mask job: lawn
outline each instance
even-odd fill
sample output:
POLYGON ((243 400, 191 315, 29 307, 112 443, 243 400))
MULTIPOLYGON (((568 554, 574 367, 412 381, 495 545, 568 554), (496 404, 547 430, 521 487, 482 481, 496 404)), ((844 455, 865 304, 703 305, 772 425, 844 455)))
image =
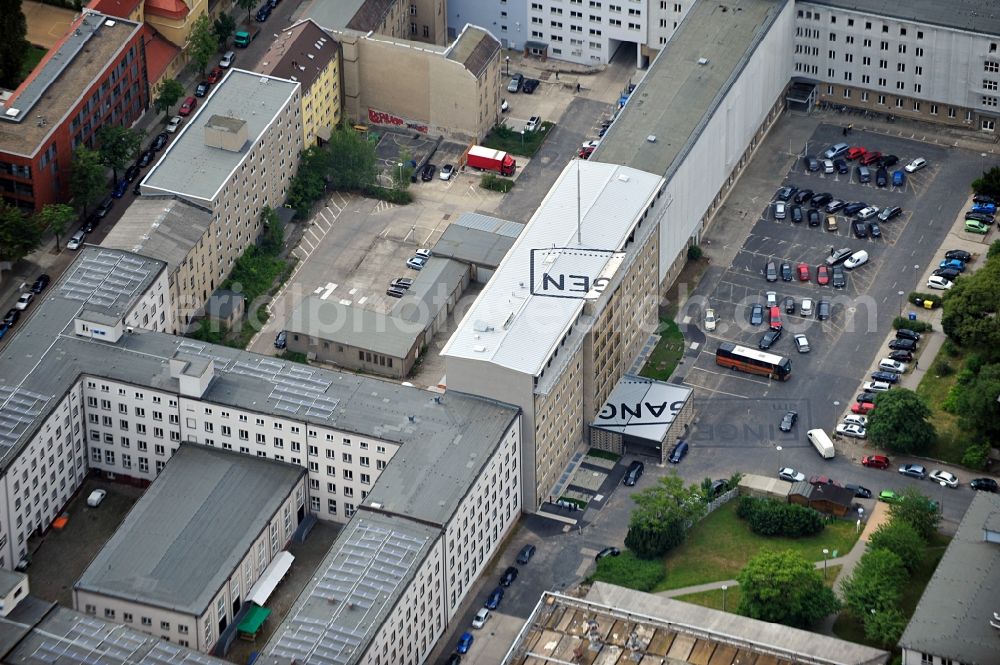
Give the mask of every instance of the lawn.
POLYGON ((684 353, 684 338, 677 324, 671 319, 661 319, 661 329, 659 333, 661 337, 651 354, 645 366, 640 373, 641 376, 661 381, 668 381, 671 375, 684 353))
POLYGON ((957 356, 951 357, 943 353, 939 354, 939 361, 944 360, 953 368, 954 372, 946 376, 937 377, 933 370, 926 372, 917 389, 917 393, 925 401, 932 413, 929 420, 934 423, 938 438, 924 455, 929 458, 938 459, 955 464, 960 464, 967 447, 973 443, 968 437, 968 433, 960 425, 956 416, 943 410, 941 406, 947 397, 965 361, 964 353, 959 351, 957 356))
POLYGON ((822 561, 824 548, 841 556, 848 552, 857 539, 855 522, 837 521, 828 524, 821 534, 808 538, 769 538, 754 534, 736 515, 737 501, 731 501, 703 520, 689 532, 686 542, 664 558, 667 575, 654 590, 661 591, 734 578, 754 555, 765 548, 778 550, 791 549, 810 561, 822 561))
MULTIPOLYGON (((674 599, 705 607, 735 613, 741 599, 741 588, 737 585, 727 589, 724 596, 723 591, 719 589, 680 596, 674 599), (725 607, 722 606, 725 599, 725 607)), ((825 583, 827 587, 832 587, 842 566, 838 565, 828 567, 825 583)))
POLYGON ((486 147, 507 152, 513 155, 530 157, 534 155, 552 129, 556 125, 546 121, 541 124, 537 131, 521 133, 513 131, 505 125, 496 125, 481 144, 486 147))
POLYGON ((20 76, 22 81, 27 78, 30 73, 47 53, 47 49, 30 44, 22 64, 20 76))

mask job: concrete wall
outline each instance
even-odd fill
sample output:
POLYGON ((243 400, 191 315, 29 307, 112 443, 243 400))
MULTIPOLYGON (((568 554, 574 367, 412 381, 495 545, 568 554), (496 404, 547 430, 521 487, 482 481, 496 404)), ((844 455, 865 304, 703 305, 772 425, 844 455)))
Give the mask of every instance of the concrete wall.
POLYGON ((527 16, 528 0, 515 0, 511 2, 504 0, 449 0, 447 4, 448 43, 454 40, 467 23, 484 27, 500 40, 502 47, 518 50, 522 48, 530 33, 527 16))

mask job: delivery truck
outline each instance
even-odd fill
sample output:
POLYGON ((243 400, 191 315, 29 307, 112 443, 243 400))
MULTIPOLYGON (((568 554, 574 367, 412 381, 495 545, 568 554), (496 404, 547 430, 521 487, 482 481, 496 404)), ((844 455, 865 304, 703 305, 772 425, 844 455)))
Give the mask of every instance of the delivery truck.
POLYGON ((233 39, 234 46, 241 48, 247 48, 252 40, 260 33, 260 27, 255 23, 248 21, 244 21, 238 26, 233 39))
POLYGON ((835 457, 835 450, 834 445, 828 434, 823 429, 812 429, 807 432, 807 437, 819 454, 824 458, 829 459, 835 457))
POLYGON ((487 170, 494 171, 504 176, 512 176, 516 168, 516 162, 512 156, 505 152, 488 148, 481 146, 473 146, 469 151, 467 157, 467 164, 471 167, 482 170, 487 170))

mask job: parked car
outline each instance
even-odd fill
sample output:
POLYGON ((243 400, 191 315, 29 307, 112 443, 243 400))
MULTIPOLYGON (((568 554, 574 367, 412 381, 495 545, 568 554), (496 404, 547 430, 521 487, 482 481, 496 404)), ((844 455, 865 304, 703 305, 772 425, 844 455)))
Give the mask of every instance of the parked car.
POLYGON ((474 638, 472 634, 468 632, 463 632, 456 645, 456 651, 460 654, 466 654, 471 647, 474 640, 474 638))
POLYGON ((797 420, 797 412, 793 411, 787 411, 783 416, 779 424, 779 430, 783 432, 790 432, 794 426, 797 420))
POLYGON ((879 361, 879 369, 883 371, 901 374, 905 373, 909 366, 901 362, 888 358, 884 358, 879 361))
POLYGON ((874 380, 865 382, 862 385, 863 390, 870 393, 885 392, 889 391, 892 387, 892 383, 874 380))
POLYGON ((439 175, 440 179, 447 181, 451 178, 454 172, 454 168, 452 164, 445 164, 442 168, 439 175))
POLYGON ((857 498, 863 498, 867 499, 872 497, 872 491, 860 485, 854 484, 845 484, 845 488, 853 492, 856 499, 857 498))
POLYGON ((791 482, 803 482, 806 478, 804 474, 789 467, 786 467, 779 469, 778 474, 779 479, 791 482))
POLYGON ((856 238, 861 239, 866 238, 868 233, 867 225, 864 221, 856 220, 851 223, 851 228, 856 238))
POLYGON ((876 409, 874 403, 867 402, 865 403, 856 403, 852 404, 850 409, 853 414, 866 415, 870 413, 876 409))
POLYGON ((846 274, 843 266, 833 266, 831 283, 834 288, 840 289, 846 287, 846 274))
POLYGON ((823 193, 818 193, 813 196, 809 204, 814 208, 818 208, 824 206, 828 203, 833 200, 832 194, 825 192, 821 192, 823 193))
POLYGON ((873 152, 868 152, 859 160, 862 165, 867 166, 875 163, 879 161, 882 157, 882 153, 878 151, 871 151, 873 152))
POLYGON ((844 261, 855 251, 846 246, 845 248, 835 249, 825 260, 825 264, 828 266, 832 266, 844 261))
POLYGON ((869 392, 861 392, 856 397, 856 403, 874 403, 875 397, 876 397, 875 393, 869 392))
POLYGON ((165 132, 159 132, 152 142, 148 148, 154 152, 158 152, 164 148, 167 144, 169 140, 168 134, 165 132))
POLYGON ((412 257, 406 261, 406 265, 410 268, 418 271, 422 269, 426 263, 427 260, 421 257, 412 257))
POLYGON ((902 466, 897 470, 900 474, 923 480, 927 475, 927 471, 921 464, 909 463, 902 466))
POLYGON ((669 455, 668 462, 675 464, 679 464, 689 451, 689 444, 684 439, 675 444, 669 455))
POLYGON ((843 420, 844 423, 851 423, 860 425, 867 428, 868 420, 867 416, 850 414, 844 417, 843 420))
POLYGON ((791 221, 794 223, 800 223, 804 220, 804 216, 802 208, 799 204, 789 206, 789 210, 791 221))
POLYGON ((825 299, 818 300, 817 309, 817 319, 821 321, 829 319, 831 315, 831 302, 825 299))
POLYGON ((971 262, 973 257, 970 252, 963 250, 952 249, 954 250, 948 250, 944 255, 946 259, 956 259, 966 263, 971 262))
POLYGON ((185 117, 191 114, 197 105, 197 100, 194 96, 190 96, 185 99, 178 110, 178 115, 184 117, 185 117))
POLYGON ((504 587, 510 587, 512 583, 516 580, 519 570, 514 566, 508 566, 500 577, 500 585, 504 587))
POLYGON ((780 201, 787 202, 793 197, 798 190, 794 185, 787 185, 780 188, 775 195, 775 199, 780 201))
POLYGON ((965 231, 984 235, 989 232, 989 225, 980 221, 971 219, 967 219, 965 222, 965 231))
POLYGON ((107 493, 105 489, 94 489, 89 495, 86 502, 89 507, 98 507, 106 497, 107 493))
POLYGON ((137 164, 130 164, 126 169, 124 175, 124 179, 126 184, 134 182, 140 173, 140 169, 137 164))
POLYGON ((917 348, 917 344, 915 341, 907 339, 894 339, 889 342, 888 347, 892 350, 915 352, 917 348))
POLYGON ((887 170, 883 167, 879 167, 876 172, 876 185, 879 187, 886 187, 888 183, 888 174, 887 170))
POLYGON ((849 270, 852 270, 863 265, 868 262, 869 258, 868 252, 864 250, 860 250, 855 252, 844 262, 843 267, 849 270))
POLYGON ((973 196, 973 202, 978 203, 996 203, 996 200, 992 196, 985 194, 977 194, 973 196))
POLYGON ((829 284, 829 269, 826 265, 821 265, 817 267, 816 276, 816 280, 818 285, 824 286, 829 284))
POLYGON ((902 214, 902 209, 898 206, 889 206, 880 211, 877 217, 878 220, 882 222, 887 222, 902 214))
POLYGON ((970 481, 970 486, 973 490, 991 492, 995 493, 998 492, 998 485, 997 481, 991 478, 977 478, 970 481))
POLYGON ((123 178, 116 184, 112 190, 111 195, 115 198, 122 198, 128 190, 130 182, 127 178, 123 178))
POLYGON ((209 73, 207 77, 207 82, 211 84, 218 83, 222 78, 224 74, 224 70, 220 67, 216 66, 209 73))
POLYGON ((2 325, 6 326, 8 329, 18 322, 21 314, 21 311, 16 308, 9 309, 2 321, 2 325))
POLYGON ((78 230, 69 240, 66 245, 67 249, 72 250, 77 250, 84 242, 86 234, 83 230, 78 230))
POLYGON ((478 610, 471 624, 474 629, 480 629, 484 627, 488 620, 490 615, 490 610, 484 606, 478 610))
POLYGON ((515 73, 512 77, 510 81, 507 86, 507 91, 511 93, 516 93, 520 91, 523 83, 524 78, 521 73, 515 73))
POLYGON ((206 96, 210 88, 210 84, 206 81, 201 81, 196 87, 194 93, 194 97, 202 98, 206 96))
POLYGON ((831 486, 842 487, 841 483, 835 481, 831 478, 827 476, 823 475, 814 475, 809 478, 809 484, 816 486, 831 485, 831 486))
POLYGON ((807 215, 808 225, 811 227, 815 227, 820 225, 821 221, 821 216, 819 211, 814 208, 809 208, 807 215))
POLYGON ((995 215, 997 211, 997 207, 996 203, 990 202, 988 203, 974 203, 971 209, 972 212, 993 215, 995 215))
POLYGON ((633 461, 628 468, 623 478, 623 485, 628 486, 635 486, 637 482, 642 475, 644 470, 644 464, 639 461, 633 461))
POLYGON ((755 302, 751 307, 749 317, 749 323, 752 325, 758 325, 762 324, 764 311, 763 305, 755 302))
POLYGON ((110 196, 104 198, 95 210, 95 214, 100 218, 105 218, 112 208, 114 204, 114 199, 110 196))
POLYGON ((792 268, 789 263, 782 263, 780 266, 780 274, 783 281, 792 281, 793 277, 792 268))
POLYGON ((499 605, 503 598, 505 593, 503 587, 497 587, 489 594, 484 604, 484 607, 489 610, 494 610, 498 609, 499 605))
POLYGON ((232 66, 236 55, 234 51, 226 51, 220 61, 218 66, 222 69, 226 69, 232 66))
POLYGON ((838 199, 834 199, 826 204, 825 208, 825 212, 830 213, 835 213, 842 209, 846 206, 846 202, 842 200, 838 199))
POLYGON ((905 166, 904 169, 907 173, 913 173, 925 167, 927 164, 926 159, 918 157, 914 159, 905 166))
POLYGON ((21 293, 18 299, 15 304, 15 309, 23 311, 27 309, 33 299, 35 294, 31 292, 25 292, 21 293))
POLYGON ((809 344, 808 340, 805 334, 797 334, 793 337, 796 347, 797 351, 800 353, 806 353, 810 352, 811 348, 809 344))
POLYGON ((717 320, 714 309, 708 308, 705 312, 704 325, 705 331, 715 331, 717 324, 717 320))
POLYGON ((899 362, 904 363, 910 363, 913 359, 913 353, 906 351, 893 351, 888 354, 888 359, 899 362))
POLYGON ((942 290, 948 290, 952 288, 954 284, 953 282, 938 275, 932 275, 928 280, 926 285, 928 288, 942 290))
POLYGON ((140 169, 148 166, 154 161, 155 157, 155 153, 151 150, 147 150, 140 155, 136 163, 136 164, 140 169))
MULTIPOLYGON (((893 384, 897 383, 899 380, 899 375, 891 372, 876 371, 869 374, 872 380, 893 384)), ((912 361, 912 354, 910 359, 912 361)))
POLYGON ((862 458, 862 465, 870 468, 887 469, 891 466, 891 462, 888 457, 881 455, 870 455, 862 458))
POLYGON ((613 547, 606 547, 599 551, 595 556, 595 560, 599 561, 604 558, 610 556, 614 556, 616 557, 620 555, 620 551, 619 548, 611 546, 613 547))
POLYGON ((814 307, 813 299, 807 297, 802 300, 800 304, 800 316, 804 317, 808 317, 812 316, 814 307))
POLYGON ((890 504, 899 503, 903 498, 894 491, 889 489, 885 489, 880 492, 879 496, 879 500, 890 504))
POLYGON ((32 293, 39 294, 47 287, 51 280, 50 276, 47 274, 41 274, 33 283, 31 289, 32 293))
POLYGON ((959 481, 955 475, 949 472, 935 469, 929 473, 929 478, 933 481, 945 486, 952 488, 957 488, 959 481))
POLYGON ((883 156, 880 160, 880 162, 883 167, 890 167, 896 165, 899 161, 898 156, 891 154, 883 156))
POLYGON ((255 20, 261 23, 265 22, 270 16, 272 11, 272 8, 269 2, 265 2, 258 10, 255 15, 255 20))
POLYGON ((880 225, 874 220, 868 221, 868 230, 870 237, 874 239, 881 238, 882 236, 880 225))
POLYGON ((849 145, 845 143, 837 143, 832 146, 823 153, 823 157, 830 160, 837 158, 847 153, 849 149, 849 145))
POLYGON ((774 218, 777 220, 782 220, 786 218, 787 214, 787 208, 786 204, 782 201, 776 201, 773 206, 774 210, 774 218))
POLYGON ((820 161, 813 156, 805 156, 803 160, 806 170, 810 172, 816 172, 820 170, 820 161))
POLYGON ((900 170, 895 170, 892 174, 892 185, 896 187, 901 187, 905 185, 905 175, 904 171, 900 170))
POLYGON ((283 349, 287 348, 287 331, 281 330, 276 336, 274 343, 274 347, 278 349, 283 349))
POLYGON ((796 309, 796 303, 794 297, 788 296, 783 299, 782 303, 782 307, 786 314, 794 314, 796 309))
POLYGON ((166 127, 165 130, 168 133, 175 133, 179 128, 183 121, 182 117, 178 115, 171 118, 166 127))
POLYGON ((843 423, 836 426, 836 433, 842 436, 860 439, 867 439, 866 429, 860 425, 843 423))
POLYGON ((836 215, 827 215, 826 220, 826 228, 825 226, 827 232, 834 232, 838 231, 838 223, 836 215))
POLYGON ((758 343, 758 348, 765 351, 769 349, 780 339, 781 333, 781 328, 777 329, 771 329, 764 334, 758 343))
POLYGON ((866 166, 860 165, 856 167, 856 172, 858 179, 859 183, 869 183, 871 180, 871 170, 866 166))
POLYGON ((865 148, 858 146, 853 147, 849 148, 845 155, 848 160, 854 160, 862 158, 867 152, 865 148))
POLYGON ((411 287, 413 283, 413 279, 407 278, 397 277, 390 283, 390 287, 399 289, 403 290, 407 290, 411 287))
POLYGON ((995 220, 994 215, 990 214, 977 212, 971 210, 964 213, 964 218, 966 221, 971 220, 981 222, 988 226, 993 224, 995 220))
POLYGON ((522 86, 522 91, 526 94, 532 94, 537 88, 540 84, 540 81, 537 79, 525 79, 522 86))
POLYGON ((386 295, 392 297, 397 298, 401 298, 405 296, 407 292, 403 289, 396 287, 389 286, 386 290, 386 295))
POLYGON ((801 189, 794 197, 794 202, 798 204, 802 204, 811 199, 814 193, 812 189, 801 189))
POLYGON ((905 328, 901 328, 897 330, 895 335, 897 339, 907 339, 915 341, 919 341, 921 338, 921 334, 913 330, 905 328))
POLYGON ((527 564, 533 556, 536 550, 535 544, 526 544, 520 551, 516 559, 516 563, 523 565, 527 564))
POLYGON ((834 166, 838 174, 845 174, 849 173, 850 168, 847 162, 844 158, 838 158, 834 160, 834 166))
MULTIPOLYGON (((538 115, 534 115, 530 117, 525 126, 525 132, 533 132, 537 131, 541 124, 541 119, 538 115)), ((526 87, 524 92, 528 92, 526 87)))
POLYGON ((879 208, 876 206, 869 206, 857 212, 857 218, 862 221, 866 221, 871 218, 876 216, 879 212, 879 208))
POLYGON ((437 169, 436 165, 429 163, 424 165, 421 171, 421 180, 425 182, 429 182, 433 179, 437 169))
POLYGON ((776 282, 778 279, 778 275, 776 265, 774 261, 768 261, 765 267, 765 271, 766 281, 771 282, 776 282))
POLYGON ((798 263, 797 269, 798 279, 801 281, 810 281, 810 266, 805 263, 798 263))
POLYGON ((963 273, 965 268, 965 263, 958 259, 945 259, 939 263, 939 268, 952 268, 957 270, 963 273))
POLYGON ((855 202, 851 202, 846 204, 842 211, 844 215, 848 216, 852 216, 856 214, 861 210, 869 206, 867 203, 859 201, 855 202))

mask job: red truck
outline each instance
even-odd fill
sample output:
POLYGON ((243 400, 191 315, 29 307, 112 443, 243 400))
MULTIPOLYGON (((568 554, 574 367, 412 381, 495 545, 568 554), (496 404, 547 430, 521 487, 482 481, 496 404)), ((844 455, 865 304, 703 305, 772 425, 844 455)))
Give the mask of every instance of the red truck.
POLYGON ((473 146, 469 151, 467 157, 467 164, 471 167, 482 170, 488 170, 495 171, 504 176, 512 176, 516 168, 516 161, 506 152, 492 149, 481 146, 473 146))

